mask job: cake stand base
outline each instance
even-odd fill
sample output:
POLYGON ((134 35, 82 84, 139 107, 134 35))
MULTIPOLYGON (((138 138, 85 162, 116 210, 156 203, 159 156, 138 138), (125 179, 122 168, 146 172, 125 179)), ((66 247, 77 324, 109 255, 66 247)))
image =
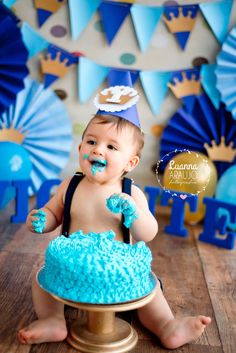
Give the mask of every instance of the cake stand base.
POLYGON ((121 353, 130 351, 136 344, 138 340, 138 336, 135 330, 125 321, 115 317, 114 326, 112 332, 108 333, 94 333, 90 331, 86 324, 83 324, 78 321, 74 322, 71 327, 69 333, 67 337, 67 342, 73 347, 81 352, 90 353, 121 353))

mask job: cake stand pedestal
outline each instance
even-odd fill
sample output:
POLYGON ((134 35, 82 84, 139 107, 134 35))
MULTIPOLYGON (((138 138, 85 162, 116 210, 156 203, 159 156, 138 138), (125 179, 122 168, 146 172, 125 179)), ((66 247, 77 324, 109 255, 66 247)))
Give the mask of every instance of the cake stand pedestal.
POLYGON ((67 340, 70 345, 81 352, 92 353, 121 353, 130 351, 136 344, 138 340, 138 335, 134 328, 132 328, 130 324, 123 320, 115 316, 115 312, 129 311, 143 306, 149 303, 155 297, 155 288, 151 293, 146 296, 136 300, 118 304, 105 304, 101 305, 97 304, 87 304, 66 300, 52 294, 51 295, 57 300, 67 305, 87 311, 87 323, 81 323, 80 320, 75 320, 69 329, 67 340))

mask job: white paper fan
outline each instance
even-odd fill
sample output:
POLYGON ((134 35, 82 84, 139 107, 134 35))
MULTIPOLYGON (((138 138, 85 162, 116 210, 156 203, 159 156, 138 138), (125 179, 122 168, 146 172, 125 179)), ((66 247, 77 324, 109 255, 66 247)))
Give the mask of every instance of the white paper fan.
POLYGON ((235 90, 236 84, 236 27, 234 27, 228 35, 223 43, 222 48, 216 60, 217 61, 216 74, 217 81, 216 85, 221 95, 221 99, 225 104, 227 110, 231 112, 234 119, 236 119, 236 88, 235 90))
POLYGON ((30 176, 33 184, 33 192, 37 191, 44 180, 56 178, 67 162, 72 143, 72 130, 70 120, 64 105, 56 95, 56 94, 49 89, 45 89, 43 85, 27 78, 25 81, 25 89, 20 92, 17 96, 16 103, 10 107, 0 118, 0 128, 8 128, 12 127, 25 135, 22 145, 29 153, 31 161, 33 165, 32 171, 30 176))

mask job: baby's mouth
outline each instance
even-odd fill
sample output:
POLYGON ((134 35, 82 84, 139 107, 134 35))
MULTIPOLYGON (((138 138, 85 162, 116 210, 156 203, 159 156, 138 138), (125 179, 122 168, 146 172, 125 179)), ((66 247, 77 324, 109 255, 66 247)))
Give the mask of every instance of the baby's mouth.
POLYGON ((93 166, 97 168, 104 168, 108 165, 107 164, 106 160, 96 159, 89 162, 93 165, 91 166, 93 166))
POLYGON ((92 166, 92 169, 91 170, 93 175, 96 175, 96 172, 103 172, 107 165, 107 164, 106 160, 100 159, 93 159, 95 160, 91 160, 90 162, 92 166))

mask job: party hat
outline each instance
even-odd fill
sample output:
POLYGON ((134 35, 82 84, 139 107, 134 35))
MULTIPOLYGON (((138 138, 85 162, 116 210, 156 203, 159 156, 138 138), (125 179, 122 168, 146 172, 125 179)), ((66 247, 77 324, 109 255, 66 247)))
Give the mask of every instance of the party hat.
POLYGON ((136 103, 137 103, 139 99, 139 95, 137 91, 132 87, 132 81, 131 76, 129 71, 117 70, 112 70, 112 74, 109 77, 109 82, 111 86, 105 89, 95 96, 94 103, 98 109, 97 114, 104 115, 113 115, 126 120, 130 122, 136 126, 141 130, 141 127, 136 107, 136 103))

